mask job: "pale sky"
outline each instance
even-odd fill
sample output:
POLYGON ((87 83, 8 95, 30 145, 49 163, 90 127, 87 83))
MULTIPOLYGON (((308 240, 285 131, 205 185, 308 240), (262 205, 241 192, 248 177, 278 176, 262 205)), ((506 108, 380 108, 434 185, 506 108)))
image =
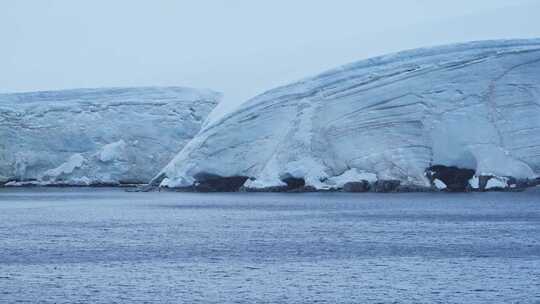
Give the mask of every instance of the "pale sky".
POLYGON ((143 86, 186 86, 213 89, 224 93, 224 101, 213 114, 217 116, 265 90, 322 72, 327 69, 369 57, 412 48, 473 40, 540 37, 540 0, 454 0, 450 1, 418 0, 379 0, 375 1, 343 0, 324 1, 310 0, 176 0, 86 0, 0 0, 0 92, 47 90, 88 87, 143 86))

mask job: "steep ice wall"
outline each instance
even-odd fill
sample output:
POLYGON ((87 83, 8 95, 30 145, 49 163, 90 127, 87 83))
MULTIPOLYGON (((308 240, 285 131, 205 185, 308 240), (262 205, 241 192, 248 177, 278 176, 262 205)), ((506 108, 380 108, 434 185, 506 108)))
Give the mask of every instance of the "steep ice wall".
POLYGON ((146 183, 198 132, 210 111, 217 105, 220 95, 212 91, 175 87, 87 89, 10 94, 0 94, 0 182, 30 182, 38 184, 54 184, 77 185, 133 183, 146 183))
POLYGON ((240 109, 207 127, 200 133, 152 181, 170 187, 186 187, 210 178, 240 176, 248 178, 244 185, 248 188, 284 187, 286 178, 303 178, 307 185, 320 189, 331 188, 337 177, 344 184, 344 178, 353 180, 367 174, 375 175, 380 180, 397 180, 406 185, 425 186, 430 185, 424 173, 432 164, 474 169, 477 174, 530 178, 540 174, 540 40, 514 40, 510 41, 486 41, 415 50, 374 58, 347 65, 295 83, 269 91, 246 102, 240 109))

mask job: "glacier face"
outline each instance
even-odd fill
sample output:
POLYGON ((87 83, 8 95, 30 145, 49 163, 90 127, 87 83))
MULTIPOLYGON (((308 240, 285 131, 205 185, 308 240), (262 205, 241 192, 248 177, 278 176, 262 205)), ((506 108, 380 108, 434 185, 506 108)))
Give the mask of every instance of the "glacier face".
POLYGON ((153 179, 153 183, 168 187, 185 187, 193 185, 208 177, 246 177, 245 188, 260 189, 284 186, 286 178, 302 178, 306 185, 320 189, 332 188, 333 184, 365 179, 361 176, 375 176, 380 180, 399 180, 404 185, 430 186, 424 171, 432 165, 454 166, 472 169, 479 175, 510 176, 518 178, 534 178, 540 173, 540 39, 524 40, 483 41, 408 51, 370 59, 347 65, 298 82, 271 90, 248 101, 236 111, 206 127, 153 179))
POLYGON ((214 91, 175 87, 143 87, 135 88, 84 89, 25 93, 0 94, 0 182, 18 183, 77 185, 139 183, 146 183, 170 161, 179 150, 199 131, 207 116, 222 97, 214 91))

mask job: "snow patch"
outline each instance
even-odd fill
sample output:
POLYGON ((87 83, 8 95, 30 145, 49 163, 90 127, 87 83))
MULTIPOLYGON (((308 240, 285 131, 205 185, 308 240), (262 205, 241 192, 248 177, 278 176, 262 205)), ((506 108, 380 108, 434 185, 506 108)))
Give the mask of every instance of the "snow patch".
POLYGON ((487 182, 486 186, 486 190, 493 189, 503 189, 508 188, 508 178, 502 177, 491 177, 487 182))
POLYGON ((355 182, 366 181, 371 184, 376 182, 377 178, 376 174, 356 169, 355 167, 344 172, 343 174, 327 179, 326 184, 330 187, 336 189, 341 189, 347 183, 351 182, 355 182))
POLYGON ((64 175, 73 173, 75 169, 82 167, 86 159, 80 154, 78 153, 71 156, 67 161, 56 168, 52 169, 46 171, 41 178, 43 180, 55 180, 64 175))
POLYGON ((447 185, 442 181, 438 179, 434 179, 433 184, 434 182, 435 187, 440 190, 443 190, 447 188, 447 185))
POLYGON ((474 176, 469 180, 469 184, 472 189, 479 189, 480 185, 480 181, 478 176, 474 175, 476 176, 474 176))
POLYGON ((258 178, 249 179, 245 182, 244 187, 251 189, 262 189, 274 187, 283 187, 287 185, 280 178, 278 162, 275 157, 272 157, 266 164, 264 168, 261 172, 257 177, 258 178))
POLYGON ((325 168, 317 161, 313 159, 309 158, 306 158, 290 162, 285 165, 284 172, 280 175, 282 180, 289 177, 298 178, 303 178, 305 181, 305 185, 313 187, 317 189, 321 189, 325 188, 324 183, 320 181, 327 179, 328 175, 324 172, 325 168))
POLYGON ((126 143, 123 141, 125 140, 121 140, 116 142, 108 144, 102 147, 101 151, 99 153, 99 160, 103 162, 110 162, 120 160, 125 160, 126 158, 125 151, 126 153, 126 143))

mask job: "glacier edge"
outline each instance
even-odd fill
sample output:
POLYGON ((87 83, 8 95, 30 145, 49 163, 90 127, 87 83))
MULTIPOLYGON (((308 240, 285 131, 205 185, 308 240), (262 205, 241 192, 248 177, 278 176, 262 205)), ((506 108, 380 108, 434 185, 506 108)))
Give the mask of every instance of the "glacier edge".
MULTIPOLYGON (((154 184, 173 188, 193 186, 205 181, 197 176, 232 177, 246 177, 244 188, 262 189, 284 187, 287 178, 302 179, 306 186, 316 189, 332 189, 332 180, 348 172, 357 171, 383 181, 399 181, 402 185, 414 187, 434 187, 433 181, 426 176, 426 171, 434 165, 473 169, 476 176, 508 176, 519 179, 536 179, 540 171, 540 39, 474 42, 408 51, 374 58, 343 66, 295 83, 268 91, 248 101, 236 111, 205 127, 153 180, 154 184)), ((349 173, 351 182, 365 179, 349 173)))

